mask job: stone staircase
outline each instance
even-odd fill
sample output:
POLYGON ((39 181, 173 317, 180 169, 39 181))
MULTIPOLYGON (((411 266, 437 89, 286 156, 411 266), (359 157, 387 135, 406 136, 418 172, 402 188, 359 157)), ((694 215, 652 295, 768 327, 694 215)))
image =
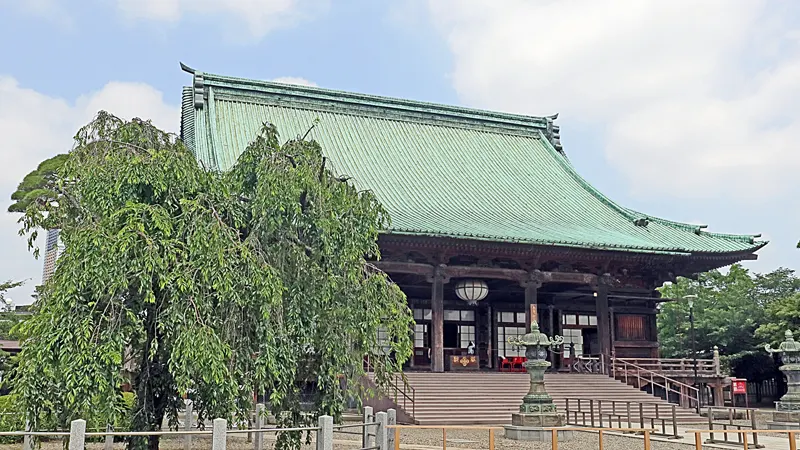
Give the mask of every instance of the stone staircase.
MULTIPOLYGON (((453 373, 406 372, 408 382, 415 390, 414 418, 419 425, 471 425, 486 424, 495 425, 511 423, 511 412, 516 412, 529 386, 528 374, 491 372, 453 373)), ((603 401, 603 413, 611 413, 611 400, 617 401, 616 414, 625 414, 625 401, 635 402, 630 406, 636 422, 633 426, 638 426, 638 403, 645 403, 644 412, 645 417, 655 416, 655 403, 659 405, 660 415, 669 417, 671 404, 638 389, 603 375, 591 374, 549 374, 545 376, 546 386, 561 413, 565 412, 566 398, 584 398, 583 406, 588 410, 589 399, 603 401)), ((692 410, 678 407, 676 415, 679 423, 696 423, 705 420, 692 410)), ((575 409, 577 403, 570 401, 571 409, 575 409)))

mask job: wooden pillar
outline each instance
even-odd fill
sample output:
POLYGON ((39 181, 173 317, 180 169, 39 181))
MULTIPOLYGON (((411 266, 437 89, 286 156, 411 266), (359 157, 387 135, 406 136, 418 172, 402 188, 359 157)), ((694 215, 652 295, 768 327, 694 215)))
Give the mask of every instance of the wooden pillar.
POLYGON ((432 284, 431 311, 431 368, 432 372, 444 372, 443 324, 443 313, 444 307, 443 302, 444 286, 449 280, 445 273, 445 265, 440 265, 435 268, 433 276, 429 280, 432 284))
POLYGON ((495 361, 496 359, 493 355, 493 350, 495 345, 496 339, 496 328, 494 318, 494 312, 491 304, 487 304, 488 337, 487 354, 488 361, 487 367, 490 369, 494 369, 495 361))
POLYGON ((538 306, 537 301, 538 293, 538 289, 542 284, 543 277, 540 271, 536 270, 528 274, 528 277, 520 283, 524 290, 526 318, 526 331, 530 331, 532 322, 538 322, 538 306))
POLYGON ((649 326, 649 332, 648 339, 651 341, 658 341, 657 317, 658 310, 654 307, 652 314, 648 316, 649 326))
POLYGON ((610 321, 608 295, 608 286, 605 280, 600 280, 597 286, 597 290, 595 294, 599 344, 600 344, 600 353, 607 358, 610 357, 611 341, 610 321))
POLYGON ((714 406, 719 407, 723 407, 724 405, 723 391, 723 387, 721 383, 713 385, 712 390, 713 388, 713 396, 714 406))
POLYGON ((610 342, 610 355, 615 357, 615 343, 616 339, 615 318, 614 307, 609 307, 609 312, 610 342))
POLYGON ((548 333, 551 337, 557 334, 555 329, 554 322, 555 318, 554 317, 554 305, 550 304, 549 306, 548 304, 549 318, 549 326, 548 333))

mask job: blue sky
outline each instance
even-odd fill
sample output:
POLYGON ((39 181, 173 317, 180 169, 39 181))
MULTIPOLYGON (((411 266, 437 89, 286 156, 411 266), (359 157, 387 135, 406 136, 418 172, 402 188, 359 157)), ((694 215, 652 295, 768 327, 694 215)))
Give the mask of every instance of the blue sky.
MULTIPOLYGON (((800 236, 799 187, 795 174, 800 170, 800 114, 795 106, 800 100, 800 8, 793 3, 727 0, 657 2, 617 1, 471 1, 180 0, 0 0, 0 132, 5 138, 2 152, 5 168, 0 178, 0 207, 7 209, 9 195, 21 178, 42 159, 70 149, 72 133, 101 107, 122 116, 151 117, 158 126, 177 131, 179 94, 191 77, 179 69, 179 60, 202 71, 258 79, 299 78, 322 87, 537 115, 561 113, 562 140, 568 156, 582 175, 617 202, 655 216, 710 225, 709 231, 764 234, 771 242, 749 266, 758 271, 798 266, 795 245, 800 236)), ((34 261, 16 233, 15 217, 4 213, 0 219, 0 279, 27 279, 27 285, 10 293, 17 303, 24 303, 41 275, 41 261, 34 261)))

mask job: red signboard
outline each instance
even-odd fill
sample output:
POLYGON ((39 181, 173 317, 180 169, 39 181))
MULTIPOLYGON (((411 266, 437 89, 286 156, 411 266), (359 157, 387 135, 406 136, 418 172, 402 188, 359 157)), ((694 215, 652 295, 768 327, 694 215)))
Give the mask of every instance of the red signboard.
POLYGON ((747 394, 746 381, 745 379, 732 379, 732 390, 733 394, 737 395, 740 394, 747 394))

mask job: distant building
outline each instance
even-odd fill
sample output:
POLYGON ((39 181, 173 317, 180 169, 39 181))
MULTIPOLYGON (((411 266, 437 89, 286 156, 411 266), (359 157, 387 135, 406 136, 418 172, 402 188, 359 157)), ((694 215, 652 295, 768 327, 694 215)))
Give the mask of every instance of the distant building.
POLYGON ((54 274, 57 259, 64 250, 64 246, 60 239, 60 231, 56 229, 57 230, 48 230, 45 250, 44 265, 42 279, 42 285, 54 274))

